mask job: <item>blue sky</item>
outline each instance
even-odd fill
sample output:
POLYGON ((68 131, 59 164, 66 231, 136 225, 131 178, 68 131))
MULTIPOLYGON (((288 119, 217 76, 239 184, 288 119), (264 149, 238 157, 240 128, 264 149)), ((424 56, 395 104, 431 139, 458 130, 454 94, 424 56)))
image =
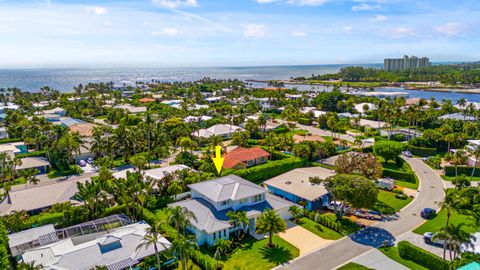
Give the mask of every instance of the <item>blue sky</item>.
POLYGON ((399 57, 405 54, 430 57, 434 61, 480 61, 480 6, 477 0, 243 0, 108 0, 101 1, 45 0, 0 0, 0 67, 167 67, 190 66, 236 66, 365 63, 381 63, 385 57, 399 57))

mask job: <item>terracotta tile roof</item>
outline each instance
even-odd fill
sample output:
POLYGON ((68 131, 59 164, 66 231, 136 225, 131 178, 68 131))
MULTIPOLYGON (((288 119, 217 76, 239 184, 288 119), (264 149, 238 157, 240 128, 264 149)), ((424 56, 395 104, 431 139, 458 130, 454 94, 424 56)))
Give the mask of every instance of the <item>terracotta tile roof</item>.
POLYGON ((140 101, 138 102, 145 103, 153 102, 156 100, 153 98, 142 98, 138 100, 140 101))
POLYGON ((223 167, 226 168, 232 168, 236 166, 236 165, 240 163, 244 163, 246 166, 246 162, 263 157, 268 157, 270 154, 266 151, 262 149, 257 147, 255 148, 243 148, 239 147, 231 151, 224 155, 225 160, 224 161, 223 167))

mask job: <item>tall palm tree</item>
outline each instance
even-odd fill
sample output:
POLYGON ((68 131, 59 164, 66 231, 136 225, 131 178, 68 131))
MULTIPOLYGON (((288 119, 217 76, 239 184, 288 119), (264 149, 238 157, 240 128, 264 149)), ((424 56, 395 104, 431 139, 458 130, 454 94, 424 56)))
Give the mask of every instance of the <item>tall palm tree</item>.
POLYGON ((445 209, 446 213, 446 216, 445 227, 448 227, 450 220, 450 218, 453 212, 460 212, 462 211, 462 207, 467 203, 468 203, 468 198, 464 195, 465 191, 461 190, 449 190, 445 189, 444 191, 445 193, 445 197, 443 201, 437 204, 443 209, 445 209))
POLYGON ((478 160, 480 157, 480 146, 476 146, 472 149, 469 150, 470 154, 472 154, 474 156, 475 160, 474 164, 470 178, 470 181, 473 181, 473 178, 475 174, 476 168, 478 164, 478 160))
POLYGON ((191 224, 191 220, 192 220, 196 222, 197 218, 194 213, 189 210, 186 208, 179 206, 174 206, 176 207, 171 207, 167 208, 168 217, 167 220, 169 223, 174 224, 175 231, 176 230, 179 234, 180 235, 185 235, 186 228, 191 224))
POLYGON ((257 219, 257 228, 256 232, 259 234, 264 234, 269 233, 269 241, 268 246, 273 247, 272 235, 276 233, 283 232, 286 230, 286 223, 276 211, 272 209, 266 209, 257 219))
POLYGON ((196 242, 190 239, 185 236, 180 234, 172 241, 172 250, 173 252, 181 263, 182 266, 182 270, 186 270, 187 268, 187 262, 189 258, 190 258, 192 254, 197 248, 197 246, 196 242))
POLYGON ((231 226, 235 229, 235 236, 238 240, 239 235, 238 233, 239 229, 243 229, 249 222, 249 220, 245 211, 231 211, 227 212, 227 214, 228 219, 229 217, 229 222, 231 226))
POLYGON ((165 244, 160 241, 161 240, 160 227, 160 223, 157 223, 147 229, 147 231, 144 237, 143 236, 143 241, 136 247, 136 251, 137 251, 141 248, 143 248, 147 249, 151 246, 153 245, 155 253, 157 264, 159 270, 161 269, 161 262, 159 253, 158 244, 160 243, 165 249, 168 248, 165 244))

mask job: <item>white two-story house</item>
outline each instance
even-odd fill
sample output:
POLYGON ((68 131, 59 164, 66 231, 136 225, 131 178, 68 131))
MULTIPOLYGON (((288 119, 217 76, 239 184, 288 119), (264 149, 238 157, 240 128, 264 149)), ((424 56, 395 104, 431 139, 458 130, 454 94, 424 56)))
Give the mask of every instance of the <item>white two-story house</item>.
POLYGON ((196 220, 191 220, 191 226, 188 228, 191 233, 195 234, 198 244, 201 245, 205 244, 212 245, 219 239, 229 239, 231 233, 237 230, 242 230, 247 233, 253 235, 255 234, 257 217, 266 209, 273 209, 277 211, 284 220, 292 218, 288 210, 290 207, 295 204, 286 200, 269 193, 264 188, 235 175, 229 175, 224 177, 189 185, 191 192, 191 199, 173 203, 168 206, 172 207, 179 206, 186 208, 195 215, 196 220), (226 214, 231 211, 245 211, 249 220, 249 224, 243 228, 233 228, 229 223, 229 219, 226 214))

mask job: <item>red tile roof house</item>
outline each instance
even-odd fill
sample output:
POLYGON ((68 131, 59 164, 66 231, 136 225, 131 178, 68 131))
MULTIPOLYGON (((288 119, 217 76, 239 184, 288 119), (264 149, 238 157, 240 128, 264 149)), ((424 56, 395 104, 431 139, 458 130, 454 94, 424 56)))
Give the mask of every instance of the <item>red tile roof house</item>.
POLYGON ((244 148, 240 147, 231 151, 224 155, 224 162, 223 167, 229 169, 240 169, 249 167, 261 164, 266 163, 269 158, 270 154, 266 151, 260 148, 244 148))

